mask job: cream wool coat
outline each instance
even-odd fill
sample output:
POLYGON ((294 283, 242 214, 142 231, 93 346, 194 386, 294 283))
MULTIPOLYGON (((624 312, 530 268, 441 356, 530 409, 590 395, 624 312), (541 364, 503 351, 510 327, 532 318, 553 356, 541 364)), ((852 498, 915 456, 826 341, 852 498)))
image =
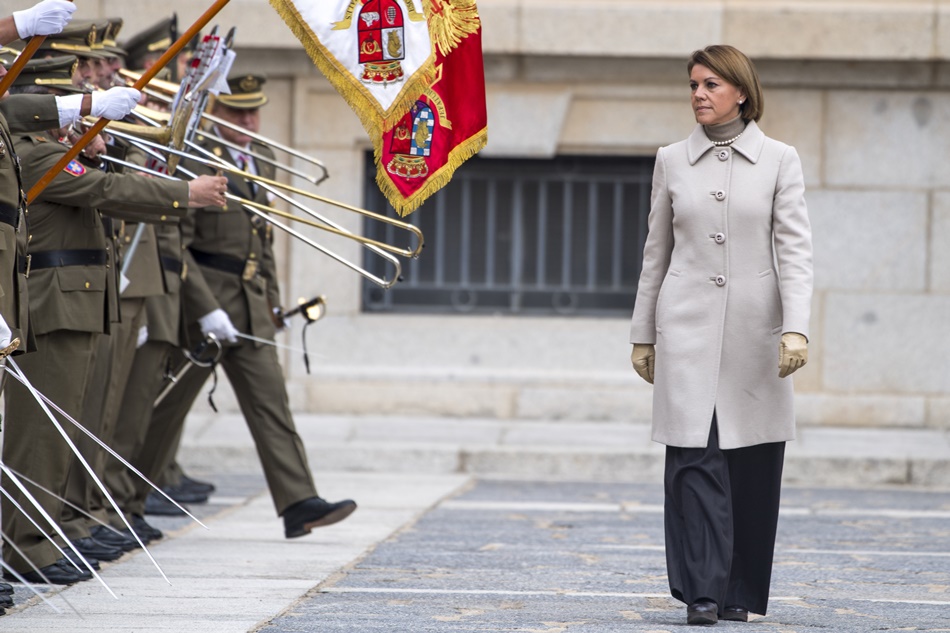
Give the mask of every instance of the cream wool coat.
POLYGON ((795 439, 792 379, 778 377, 779 342, 785 331, 808 335, 813 278, 811 236, 800 160, 794 148, 766 137, 753 121, 730 147, 715 147, 698 125, 687 140, 659 149, 654 174, 648 231, 629 342, 656 344, 653 408, 653 440, 677 447, 706 447, 714 409, 717 414, 720 448, 729 449, 795 439))

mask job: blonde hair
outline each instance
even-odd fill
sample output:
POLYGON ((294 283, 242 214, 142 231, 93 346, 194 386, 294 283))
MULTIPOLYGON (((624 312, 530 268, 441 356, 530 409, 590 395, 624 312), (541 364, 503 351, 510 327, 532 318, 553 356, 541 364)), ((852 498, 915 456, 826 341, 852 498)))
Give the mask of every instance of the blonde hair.
POLYGON ((764 111, 764 99, 758 75, 752 61, 743 53, 734 47, 727 45, 712 45, 700 50, 694 51, 691 55, 688 62, 688 74, 697 64, 707 67, 722 79, 733 85, 745 94, 746 98, 740 106, 740 116, 747 121, 760 121, 764 111))

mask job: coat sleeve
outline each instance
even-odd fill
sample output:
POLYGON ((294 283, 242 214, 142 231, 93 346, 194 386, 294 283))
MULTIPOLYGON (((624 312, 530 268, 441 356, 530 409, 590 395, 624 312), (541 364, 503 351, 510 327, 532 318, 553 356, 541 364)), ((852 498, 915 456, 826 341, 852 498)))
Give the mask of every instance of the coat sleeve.
POLYGON ((201 212, 197 209, 192 209, 179 225, 181 233, 182 253, 182 262, 187 272, 183 279, 181 289, 183 311, 186 323, 194 322, 198 319, 221 307, 189 248, 194 239, 196 223, 196 214, 201 212))
MULTIPOLYGON (((73 207, 96 208, 107 214, 121 219, 155 221, 183 217, 188 208, 188 183, 152 179, 133 174, 106 173, 96 169, 82 166, 76 160, 69 164, 76 167, 70 171, 70 166, 58 173, 40 195, 38 199, 73 207)), ((27 189, 33 186, 65 153, 65 147, 50 142, 41 144, 33 149, 29 169, 24 171, 24 183, 27 189)))
POLYGON ((804 180, 800 159, 794 147, 787 147, 784 153, 779 167, 773 203, 773 232, 774 246, 779 269, 779 285, 783 316, 783 333, 796 332, 808 337, 813 281, 813 271, 811 229, 804 197, 804 180))
POLYGON ((651 208, 648 220, 648 234, 644 245, 643 260, 630 331, 630 343, 639 344, 656 344, 656 306, 659 289, 668 270, 674 243, 673 234, 673 208, 668 186, 664 148, 660 148, 657 154, 652 186, 651 201, 651 208))
POLYGON ((59 114, 55 96, 49 95, 23 95, 12 95, 0 101, 0 112, 6 119, 11 133, 16 134, 30 132, 41 132, 46 130, 59 128, 59 114))
MULTIPOLYGON (((281 306, 280 293, 276 260, 274 250, 274 230, 272 224, 268 223, 261 229, 265 232, 261 242, 263 247, 261 276, 265 279, 267 286, 267 295, 269 306, 273 308, 281 306)), ((269 166, 261 165, 261 174, 270 179, 275 179, 274 169, 269 166)), ((267 147, 255 145, 254 150, 272 158, 273 154, 267 147)), ((266 195, 258 193, 263 201, 267 199, 266 195)))

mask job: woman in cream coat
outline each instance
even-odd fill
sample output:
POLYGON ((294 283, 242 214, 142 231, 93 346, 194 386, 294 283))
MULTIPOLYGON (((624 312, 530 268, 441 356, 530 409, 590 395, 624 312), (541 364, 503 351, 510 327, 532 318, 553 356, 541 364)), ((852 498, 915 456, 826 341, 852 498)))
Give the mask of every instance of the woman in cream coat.
POLYGON ((648 233, 631 328, 632 362, 639 375, 654 385, 653 440, 667 445, 665 484, 668 575, 673 596, 688 604, 687 619, 690 624, 712 624, 719 619, 746 620, 749 612, 766 614, 785 442, 794 438, 793 388, 788 376, 805 363, 812 288, 811 240, 801 165, 795 149, 765 136, 756 124, 763 112, 762 93, 754 67, 746 56, 730 46, 711 46, 693 54, 688 65, 696 127, 687 139, 659 150, 656 161, 648 233))

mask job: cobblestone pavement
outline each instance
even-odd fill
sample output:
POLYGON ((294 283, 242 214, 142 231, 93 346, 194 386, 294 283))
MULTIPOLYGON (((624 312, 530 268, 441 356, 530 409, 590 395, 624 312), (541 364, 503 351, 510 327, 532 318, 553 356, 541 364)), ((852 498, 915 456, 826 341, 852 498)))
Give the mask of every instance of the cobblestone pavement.
MULTIPOLYGON (((668 596, 663 545, 662 491, 660 485, 639 485, 481 480, 432 509, 413 525, 396 534, 259 629, 262 633, 412 631, 518 631, 538 633, 629 631, 655 633, 685 630, 685 607, 668 596)), ((768 615, 746 623, 721 622, 717 627, 752 632, 950 631, 950 492, 899 489, 839 490, 785 487, 768 615)))

